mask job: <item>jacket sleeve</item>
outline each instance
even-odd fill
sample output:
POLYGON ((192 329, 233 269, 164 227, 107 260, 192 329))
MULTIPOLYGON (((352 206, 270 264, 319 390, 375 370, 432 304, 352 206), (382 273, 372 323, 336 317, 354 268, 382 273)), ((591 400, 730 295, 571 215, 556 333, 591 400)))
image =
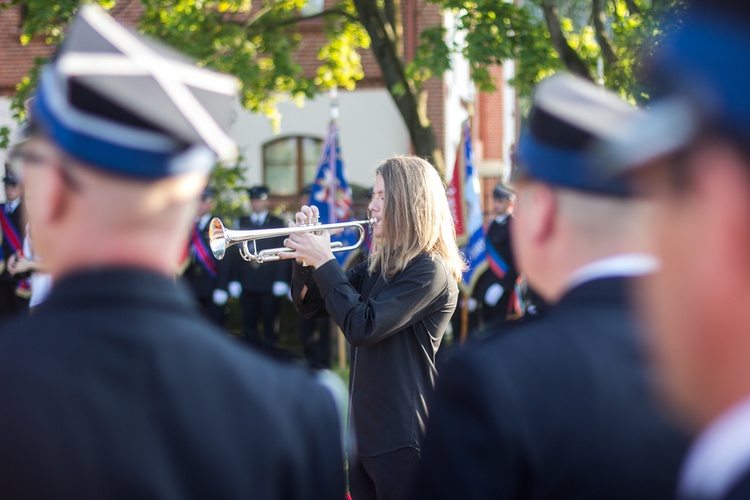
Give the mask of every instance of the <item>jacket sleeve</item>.
MULTIPOLYGON (((447 272, 441 264, 429 258, 417 258, 404 271, 384 282, 381 276, 370 297, 363 297, 355 279, 346 275, 334 259, 312 272, 321 297, 330 316, 341 329, 352 346, 362 346, 374 344, 421 320, 447 303, 449 296, 447 272)), ((366 270, 361 263, 355 270, 366 270)))

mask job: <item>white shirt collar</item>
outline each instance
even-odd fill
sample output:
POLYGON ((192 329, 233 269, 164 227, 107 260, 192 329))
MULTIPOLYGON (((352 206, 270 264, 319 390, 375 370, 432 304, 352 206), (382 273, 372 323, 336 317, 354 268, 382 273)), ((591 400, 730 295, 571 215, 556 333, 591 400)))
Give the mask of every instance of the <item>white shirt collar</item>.
POLYGON ((681 493, 704 498, 716 498, 723 497, 750 466, 750 396, 724 413, 704 430, 692 445, 682 470, 679 488, 681 493))
POLYGON ((510 212, 505 212, 505 213, 498 215, 495 219, 496 222, 499 223, 503 222, 506 219, 510 216, 510 212))
POLYGON ((14 211, 19 205, 21 201, 21 197, 19 197, 15 199, 16 200, 6 202, 9 207, 10 208, 5 211, 8 212, 8 213, 14 211))
POLYGON ((210 220, 211 218, 211 214, 205 214, 199 218, 198 221, 198 228, 202 231, 206 226, 210 220))
POLYGON ((655 271, 659 268, 659 262, 654 256, 644 253, 626 253, 611 256, 591 262, 579 268, 568 277, 566 289, 570 290, 584 283, 597 279, 609 277, 630 277, 646 275, 655 271))

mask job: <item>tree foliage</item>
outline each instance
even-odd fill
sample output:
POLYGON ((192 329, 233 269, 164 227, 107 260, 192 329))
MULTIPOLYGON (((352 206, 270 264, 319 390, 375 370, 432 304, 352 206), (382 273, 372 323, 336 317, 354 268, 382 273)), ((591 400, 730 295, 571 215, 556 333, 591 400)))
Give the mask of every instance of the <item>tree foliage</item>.
MULTIPOLYGON (((527 0, 516 3, 503 0, 428 0, 453 17, 457 29, 464 33, 463 40, 448 36, 445 26, 430 26, 422 31, 414 58, 408 62, 405 57, 401 0, 339 0, 332 7, 308 13, 308 0, 152 0, 95 0, 114 14, 135 2, 142 2, 144 11, 137 28, 189 54, 203 65, 238 76, 242 84, 241 102, 248 109, 278 120, 277 104, 281 98, 302 99, 337 86, 352 89, 363 76, 358 50, 369 48, 380 66, 385 83, 409 132, 415 153, 429 158, 440 167, 441 161, 427 114, 424 84, 430 77, 442 77, 450 68, 451 55, 459 53, 469 61, 472 79, 480 91, 493 91, 499 82, 493 81, 488 67, 512 59, 517 62, 513 84, 521 97, 528 96, 539 80, 561 68, 597 81, 633 100, 644 100, 648 93, 639 87, 637 78, 639 57, 651 51, 665 30, 661 20, 665 14, 682 10, 686 0, 527 0), (318 68, 314 76, 305 75, 294 55, 301 42, 299 26, 314 19, 323 19, 327 41, 317 54, 318 68)), ((40 35, 49 43, 58 43, 80 0, 10 0, 10 4, 26 4, 27 13, 20 38, 24 43, 40 35)), ((23 103, 35 81, 34 73, 19 83, 13 110, 22 119, 23 103)))

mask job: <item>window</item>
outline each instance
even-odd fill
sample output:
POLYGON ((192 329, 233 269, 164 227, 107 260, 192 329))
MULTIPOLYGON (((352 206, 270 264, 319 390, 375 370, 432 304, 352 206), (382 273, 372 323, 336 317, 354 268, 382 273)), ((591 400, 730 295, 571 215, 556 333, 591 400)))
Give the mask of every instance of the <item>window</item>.
POLYGON ((294 136, 276 139, 263 145, 264 183, 273 195, 287 196, 299 194, 303 187, 313 182, 316 176, 322 147, 322 140, 318 138, 301 136, 294 136))

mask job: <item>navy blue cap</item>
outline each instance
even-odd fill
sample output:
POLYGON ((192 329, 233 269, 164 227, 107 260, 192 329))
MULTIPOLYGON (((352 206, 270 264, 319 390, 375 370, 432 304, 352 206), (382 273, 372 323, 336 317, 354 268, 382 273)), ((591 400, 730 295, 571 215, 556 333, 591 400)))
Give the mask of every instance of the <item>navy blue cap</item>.
POLYGON ((494 188, 492 194, 494 199, 499 200, 515 200, 515 195, 511 189, 499 182, 494 188))
POLYGON ((215 197, 216 191, 211 187, 205 187, 201 194, 201 199, 203 200, 207 200, 212 199, 215 197))
POLYGON ((228 133, 238 86, 236 78, 198 67, 180 54, 159 43, 141 36, 122 26, 97 6, 88 3, 81 7, 54 59, 44 68, 31 108, 31 115, 36 125, 67 154, 95 168, 115 174, 146 179, 156 179, 187 172, 208 172, 217 161, 231 161, 236 155, 236 145, 228 133))
POLYGON ((264 200, 268 198, 269 191, 266 186, 253 186, 248 189, 248 194, 251 200, 256 199, 264 200))
POLYGON ((697 5, 681 19, 678 28, 663 41, 654 56, 646 62, 646 80, 653 90, 653 102, 650 109, 623 134, 611 140, 608 163, 615 172, 626 172, 684 148, 703 130, 709 129, 745 144, 750 143, 750 67, 743 62, 750 54, 750 36, 747 13, 738 15, 709 3, 705 6, 697 5))
POLYGON ((12 172, 8 172, 3 178, 3 183, 7 185, 18 185, 20 184, 20 180, 16 177, 14 176, 12 172))
POLYGON ((525 177, 557 186, 599 195, 625 196, 630 194, 629 185, 623 180, 608 175, 595 152, 603 140, 618 133, 621 125, 632 122, 638 111, 614 94, 584 79, 563 72, 543 80, 536 88, 527 130, 522 134, 516 154, 517 166, 514 178, 525 177))

